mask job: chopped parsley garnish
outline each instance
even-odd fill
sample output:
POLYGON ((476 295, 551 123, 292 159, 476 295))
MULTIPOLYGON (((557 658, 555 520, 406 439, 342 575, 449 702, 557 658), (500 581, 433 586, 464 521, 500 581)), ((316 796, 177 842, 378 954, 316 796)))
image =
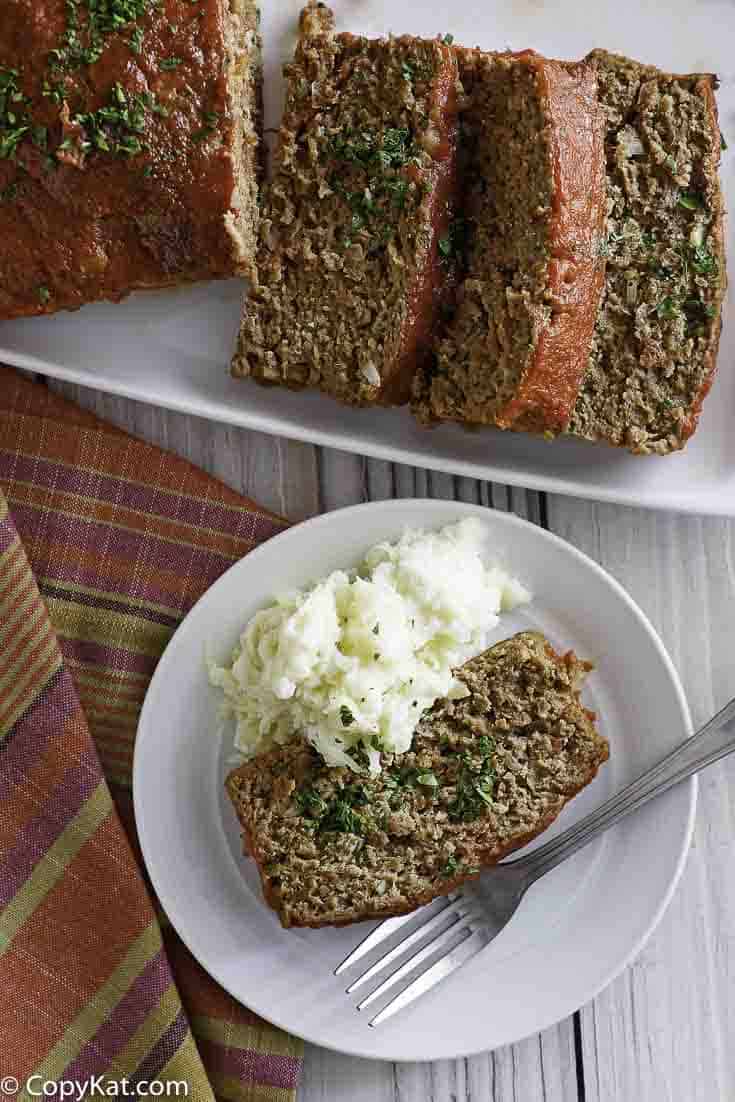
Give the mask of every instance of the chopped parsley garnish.
POLYGON ((204 121, 202 127, 197 131, 192 134, 192 141, 199 142, 204 140, 216 131, 217 125, 219 121, 219 115, 215 112, 207 112, 202 115, 204 121))
POLYGON ((18 70, 12 69, 0 68, 0 159, 14 159, 18 145, 29 131, 31 125, 25 115, 25 106, 28 101, 18 87, 18 70))
POLYGON ((318 828, 320 832, 350 833, 358 835, 363 834, 363 822, 361 818, 345 800, 337 798, 331 802, 325 815, 320 821, 318 828))
POLYGON ((459 865, 454 855, 450 855, 442 871, 442 876, 448 878, 454 876, 459 869, 459 865))
POLYGON ((452 33, 447 33, 441 39, 442 43, 448 46, 452 45, 454 41, 454 37, 452 33))
POLYGON ((480 817, 485 807, 491 805, 495 778, 492 762, 494 743, 488 736, 481 736, 472 752, 465 751, 461 756, 456 782, 455 798, 447 807, 448 817, 454 821, 472 821, 480 817))
POLYGON ((711 275, 716 269, 716 262, 715 258, 704 245, 697 245, 692 247, 691 258, 691 266, 696 273, 702 275, 711 275))
POLYGON ((659 318, 667 319, 667 320, 676 318, 680 313, 680 309, 673 297, 667 296, 655 307, 655 311, 659 318))
POLYGON ((721 148, 723 151, 728 149, 728 145, 721 131, 720 130, 720 134, 721 148))
POLYGON ((355 721, 354 716, 349 707, 343 704, 340 708, 340 717, 343 728, 352 725, 355 721))
POLYGON ((344 171, 336 170, 329 179, 331 189, 344 200, 353 212, 344 242, 345 247, 351 244, 353 235, 365 231, 372 235, 379 246, 388 243, 395 231, 393 210, 404 208, 410 183, 397 171, 418 155, 409 128, 390 127, 381 132, 355 130, 333 136, 327 148, 330 157, 364 172, 364 182, 354 182, 350 187, 344 180, 344 171))
POLYGON ((394 178, 392 179, 387 179, 383 182, 381 190, 390 197, 392 203, 400 209, 404 207, 408 186, 408 182, 401 178, 394 178))
POLYGON ((682 207, 688 210, 694 210, 701 209, 704 205, 702 197, 698 194, 693 192, 681 192, 678 198, 678 204, 682 207))
POLYGON ((354 131, 344 135, 335 135, 330 142, 329 149, 330 155, 339 160, 360 164, 367 168, 378 168, 399 167, 405 164, 414 153, 412 138, 408 128, 387 128, 379 135, 373 132, 354 131))
POLYGON ((12 69, 0 68, 0 115, 4 121, 14 122, 18 120, 15 114, 16 106, 26 101, 18 86, 18 70, 12 69))
POLYGON ((401 65, 401 73, 404 80, 411 84, 417 80, 429 80, 433 75, 434 69, 430 61, 419 58, 412 61, 404 60, 401 65))
MULTIPOLYGON (((59 46, 48 54, 52 72, 63 73, 85 65, 92 65, 99 59, 104 49, 106 37, 120 31, 160 5, 160 0, 66 0, 66 27, 59 46), (83 11, 85 18, 80 18, 83 11)), ((129 44, 135 53, 139 53, 142 32, 136 27, 129 44)))
POLYGON ((343 798, 350 806, 355 807, 366 806, 369 802, 369 798, 363 785, 358 783, 354 783, 343 788, 342 793, 343 798))
POLYGON ((58 73, 93 64, 100 58, 103 50, 103 43, 102 36, 97 32, 90 29, 84 39, 79 37, 76 7, 68 6, 67 13, 74 13, 73 21, 68 17, 67 29, 62 37, 60 46, 50 51, 49 56, 49 62, 52 72, 58 73))
POLYGON ((355 808, 365 806, 370 802, 367 793, 361 784, 351 784, 340 789, 332 799, 327 801, 312 787, 304 787, 295 794, 294 801, 302 816, 315 826, 319 833, 331 832, 363 835, 365 824, 355 808))
POLYGON ((443 877, 448 878, 452 877, 459 873, 470 876, 475 875, 480 871, 478 866, 461 866, 454 855, 450 855, 441 873, 443 877))
POLYGON ((82 155, 92 152, 108 152, 118 156, 129 157, 140 153, 145 146, 139 135, 144 133, 146 110, 156 111, 158 107, 151 93, 129 94, 118 81, 111 90, 109 103, 95 111, 75 115, 71 121, 83 129, 83 138, 65 138, 58 148, 62 151, 75 149, 82 155))
POLYGON ((312 788, 302 788, 294 797, 296 803, 303 816, 314 818, 319 818, 326 812, 327 808, 326 802, 317 791, 312 788))
POLYGON ((177 57, 170 57, 161 59, 160 64, 160 68, 164 70, 173 70, 183 63, 182 59, 177 57))
POLYGON ((478 750, 484 759, 488 757, 494 752, 494 745, 493 740, 489 737, 483 734, 478 741, 478 750))
POLYGON ((126 25, 140 18, 153 8, 160 6, 160 0, 84 0, 85 4, 89 11, 90 23, 103 34, 110 34, 120 30, 126 25))
POLYGON ((684 301, 682 309, 687 323, 687 327, 690 331, 699 332, 703 327, 706 321, 716 315, 716 307, 712 304, 705 304, 700 298, 692 298, 684 301))
POLYGON ((412 785, 415 779, 416 774, 416 770, 410 767, 400 767, 384 773, 383 780, 385 785, 391 788, 394 788, 412 785))
POLYGON ((46 305, 49 301, 51 296, 50 291, 47 286, 41 285, 38 289, 38 295, 39 301, 42 305, 46 305))
POLYGON ((28 125, 14 128, 4 128, 0 129, 0 159, 11 159, 15 157, 17 147, 29 129, 28 125))
POLYGON ((64 86, 62 81, 50 81, 44 78, 42 89, 42 96, 49 99, 58 104, 62 104, 64 97, 64 86))
POLYGON ((381 145, 376 152, 378 160, 383 167, 399 167, 405 164, 413 154, 413 149, 411 135, 408 128, 388 128, 383 132, 381 145))

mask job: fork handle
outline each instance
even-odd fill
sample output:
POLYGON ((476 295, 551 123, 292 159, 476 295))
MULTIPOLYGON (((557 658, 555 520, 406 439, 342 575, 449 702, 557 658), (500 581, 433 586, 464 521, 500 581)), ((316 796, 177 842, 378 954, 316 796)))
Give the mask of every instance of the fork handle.
POLYGON ((705 767, 735 750, 735 699, 730 702, 694 735, 589 815, 525 857, 507 863, 523 869, 531 883, 590 842, 628 814, 705 767))

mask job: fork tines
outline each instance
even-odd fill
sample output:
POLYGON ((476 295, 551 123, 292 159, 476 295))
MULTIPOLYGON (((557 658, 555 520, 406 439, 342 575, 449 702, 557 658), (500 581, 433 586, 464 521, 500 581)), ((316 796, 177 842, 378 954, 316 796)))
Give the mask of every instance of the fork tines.
POLYGON ((345 989, 350 995, 390 968, 384 979, 378 981, 356 1006, 360 1011, 383 997, 390 996, 376 1015, 370 1020, 369 1025, 376 1026, 411 1003, 453 972, 487 944, 488 936, 472 899, 456 892, 431 903, 417 912, 385 920, 370 933, 335 970, 335 976, 348 971, 362 961, 366 966, 345 989), (398 934, 407 927, 409 931, 397 941, 398 934))

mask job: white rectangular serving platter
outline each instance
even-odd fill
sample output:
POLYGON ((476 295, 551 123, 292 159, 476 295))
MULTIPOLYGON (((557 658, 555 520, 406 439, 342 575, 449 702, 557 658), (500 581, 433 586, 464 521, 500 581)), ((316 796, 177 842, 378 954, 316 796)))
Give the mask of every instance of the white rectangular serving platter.
MULTIPOLYGON (((726 304, 718 376, 705 407, 698 432, 684 452, 667 458, 639 458, 609 448, 567 440, 551 442, 490 430, 470 432, 454 425, 422 430, 404 410, 351 410, 319 394, 267 389, 228 377, 228 364, 236 335, 242 285, 236 280, 178 290, 133 295, 122 304, 96 304, 73 314, 0 323, 0 360, 80 384, 203 417, 375 457, 513 485, 605 501, 702 514, 735 516, 735 322, 731 294, 726 304)), ((399 5, 386 0, 334 0, 338 29, 370 34, 407 33, 429 36, 451 32, 458 43, 496 49, 533 47, 550 57, 579 58, 596 45, 622 52, 673 71, 711 71, 720 74, 720 125, 732 148, 723 153, 722 170, 728 204, 735 193, 735 5, 732 0, 671 0, 665 5, 645 0, 495 0, 476 2, 405 0, 399 5)), ((292 54, 301 3, 296 0, 263 0, 262 29, 265 53, 266 126, 277 125, 282 100, 281 63, 292 54)), ((728 256, 733 257, 733 221, 727 227, 728 256)))

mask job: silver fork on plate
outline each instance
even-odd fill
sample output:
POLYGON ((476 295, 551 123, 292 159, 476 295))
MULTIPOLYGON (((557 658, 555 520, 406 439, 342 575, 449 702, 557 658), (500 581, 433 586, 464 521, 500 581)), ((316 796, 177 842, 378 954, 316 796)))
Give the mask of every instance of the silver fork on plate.
POLYGON ((687 741, 582 820, 529 854, 486 870, 481 878, 413 913, 384 920, 335 968, 335 975, 351 972, 356 975, 347 988, 349 995, 379 978, 356 1006, 359 1011, 385 1000, 368 1025, 376 1026, 416 1000, 485 947, 511 919, 530 885, 634 810, 735 749, 735 703, 734 699, 687 741), (355 974, 358 963, 365 969, 355 974))

